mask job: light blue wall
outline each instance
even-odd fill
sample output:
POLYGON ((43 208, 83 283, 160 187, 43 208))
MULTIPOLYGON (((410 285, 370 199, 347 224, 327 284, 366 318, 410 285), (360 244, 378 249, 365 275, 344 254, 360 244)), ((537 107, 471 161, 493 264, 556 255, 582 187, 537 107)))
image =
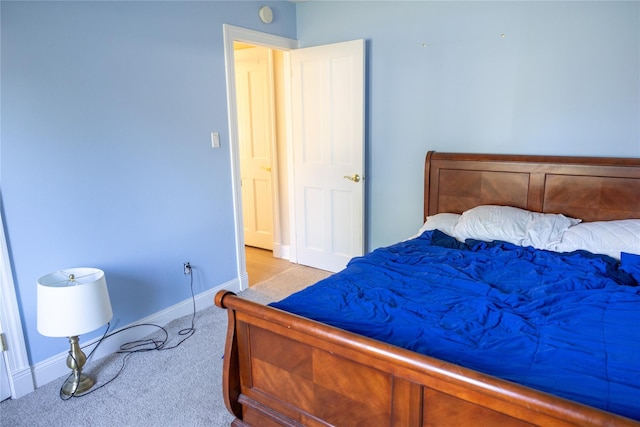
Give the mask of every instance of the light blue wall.
POLYGON ((31 362, 36 363, 67 349, 66 341, 42 337, 35 329, 35 284, 39 276, 63 267, 90 266, 106 270, 117 326, 123 326, 190 297, 181 262, 188 260, 194 265, 195 292, 199 293, 235 278, 235 263, 222 30, 223 22, 293 38, 307 46, 359 38, 367 39, 368 235, 370 249, 414 234, 421 221, 423 159, 426 150, 617 156, 640 156, 640 7, 638 2, 302 2, 13 2, 1 1, 1 163, 2 207, 31 362), (256 10, 264 3, 272 5, 276 16, 271 26, 259 23, 256 10), (213 130, 221 131, 222 147, 212 151, 208 134, 213 130))
POLYGON ((507 2, 459 1, 360 2, 302 2, 297 6, 298 36, 302 45, 309 46, 361 38, 367 41, 368 53, 368 167, 367 180, 369 249, 388 244, 413 234, 421 222, 423 158, 426 150, 507 153, 638 157, 640 153, 640 2, 634 1, 507 2))
POLYGON ((2 207, 30 359, 33 364, 69 349, 65 340, 42 337, 36 330, 36 281, 40 276, 67 267, 98 267, 106 273, 114 314, 113 325, 118 328, 190 298, 188 282, 182 271, 182 261, 190 261, 194 268, 194 292, 200 293, 236 278, 236 266, 222 23, 226 23, 295 38, 295 4, 287 2, 74 2, 2 2, 1 163, 2 207), (267 26, 258 21, 258 9, 265 3, 273 6, 275 21, 267 26), (209 133, 219 130, 223 147, 211 149, 209 133))

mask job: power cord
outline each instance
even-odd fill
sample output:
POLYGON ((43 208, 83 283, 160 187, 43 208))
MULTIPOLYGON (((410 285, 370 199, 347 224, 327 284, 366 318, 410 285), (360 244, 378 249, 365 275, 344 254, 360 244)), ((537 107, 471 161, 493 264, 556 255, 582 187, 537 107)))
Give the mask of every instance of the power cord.
MULTIPOLYGON (((105 339, 131 329, 139 327, 148 326, 157 328, 164 333, 164 337, 160 339, 147 338, 126 343, 121 345, 118 354, 125 354, 122 360, 122 364, 115 376, 104 383, 81 394, 76 394, 77 388, 71 392, 68 396, 63 393, 63 389, 65 382, 75 374, 71 373, 61 387, 59 393, 60 398, 65 401, 75 397, 84 397, 104 387, 115 380, 125 368, 127 359, 134 353, 153 351, 161 351, 174 349, 178 347, 195 333, 195 324, 196 308, 195 297, 193 289, 193 276, 190 264, 187 271, 185 266, 185 274, 190 275, 190 287, 192 302, 192 310, 191 327, 184 328, 178 331, 178 335, 183 337, 179 342, 172 346, 166 347, 169 337, 168 331, 163 327, 155 324, 145 323, 129 326, 112 333, 108 334, 111 324, 109 322, 103 335, 86 358, 87 362, 105 339)), ((77 365, 77 361, 70 350, 69 355, 77 365)))

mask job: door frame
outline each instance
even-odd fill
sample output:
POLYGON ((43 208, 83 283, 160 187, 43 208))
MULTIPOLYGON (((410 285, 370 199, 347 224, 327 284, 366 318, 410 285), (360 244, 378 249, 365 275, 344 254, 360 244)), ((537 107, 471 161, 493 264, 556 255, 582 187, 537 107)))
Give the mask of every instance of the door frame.
POLYGON ((28 357, 17 299, 10 260, 6 240, 3 215, 0 207, 0 251, 2 255, 0 259, 0 330, 6 336, 7 350, 0 353, 0 363, 6 364, 11 396, 14 400, 34 391, 34 380, 28 357))
MULTIPOLYGON (((248 275, 246 269, 246 259, 244 247, 244 227, 242 213, 242 203, 240 170, 238 125, 235 77, 234 50, 234 42, 240 42, 286 51, 298 48, 298 41, 296 40, 235 26, 223 23, 223 32, 227 94, 227 103, 231 164, 233 205, 234 211, 234 223, 236 242, 237 276, 240 283, 240 290, 248 289, 248 275)), ((292 236, 291 240, 290 261, 295 261, 295 245, 292 236)), ((293 220, 291 225, 292 235, 295 236, 293 220)), ((293 175, 289 165, 289 176, 293 175)), ((288 73, 286 66, 284 74, 288 73)), ((290 143, 287 150, 291 150, 290 143)), ((285 81, 289 78, 286 74, 285 81)), ((287 118, 291 113, 287 112, 287 118)))

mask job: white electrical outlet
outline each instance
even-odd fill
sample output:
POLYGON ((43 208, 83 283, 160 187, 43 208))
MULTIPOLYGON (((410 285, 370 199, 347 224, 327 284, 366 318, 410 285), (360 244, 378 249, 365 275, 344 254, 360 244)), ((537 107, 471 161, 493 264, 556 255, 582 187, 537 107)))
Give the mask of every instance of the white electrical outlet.
POLYGON ((219 148, 220 146, 220 141, 219 132, 211 132, 211 142, 212 148, 219 148))

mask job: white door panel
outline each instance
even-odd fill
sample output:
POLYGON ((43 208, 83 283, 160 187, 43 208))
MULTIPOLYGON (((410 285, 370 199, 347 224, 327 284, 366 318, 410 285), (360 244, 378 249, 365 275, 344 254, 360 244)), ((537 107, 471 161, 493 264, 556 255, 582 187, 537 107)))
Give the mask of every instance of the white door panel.
POLYGON ((272 113, 273 91, 270 54, 267 48, 257 48, 242 49, 235 51, 235 63, 240 169, 241 173, 243 218, 245 244, 270 250, 273 248, 273 227, 272 172, 273 117, 272 113))
POLYGON ((364 197, 364 183, 346 179, 355 175, 364 176, 364 40, 340 43, 296 50, 291 52, 292 76, 292 100, 295 192, 296 204, 297 259, 299 263, 331 271, 340 271, 353 256, 363 255, 364 197))

